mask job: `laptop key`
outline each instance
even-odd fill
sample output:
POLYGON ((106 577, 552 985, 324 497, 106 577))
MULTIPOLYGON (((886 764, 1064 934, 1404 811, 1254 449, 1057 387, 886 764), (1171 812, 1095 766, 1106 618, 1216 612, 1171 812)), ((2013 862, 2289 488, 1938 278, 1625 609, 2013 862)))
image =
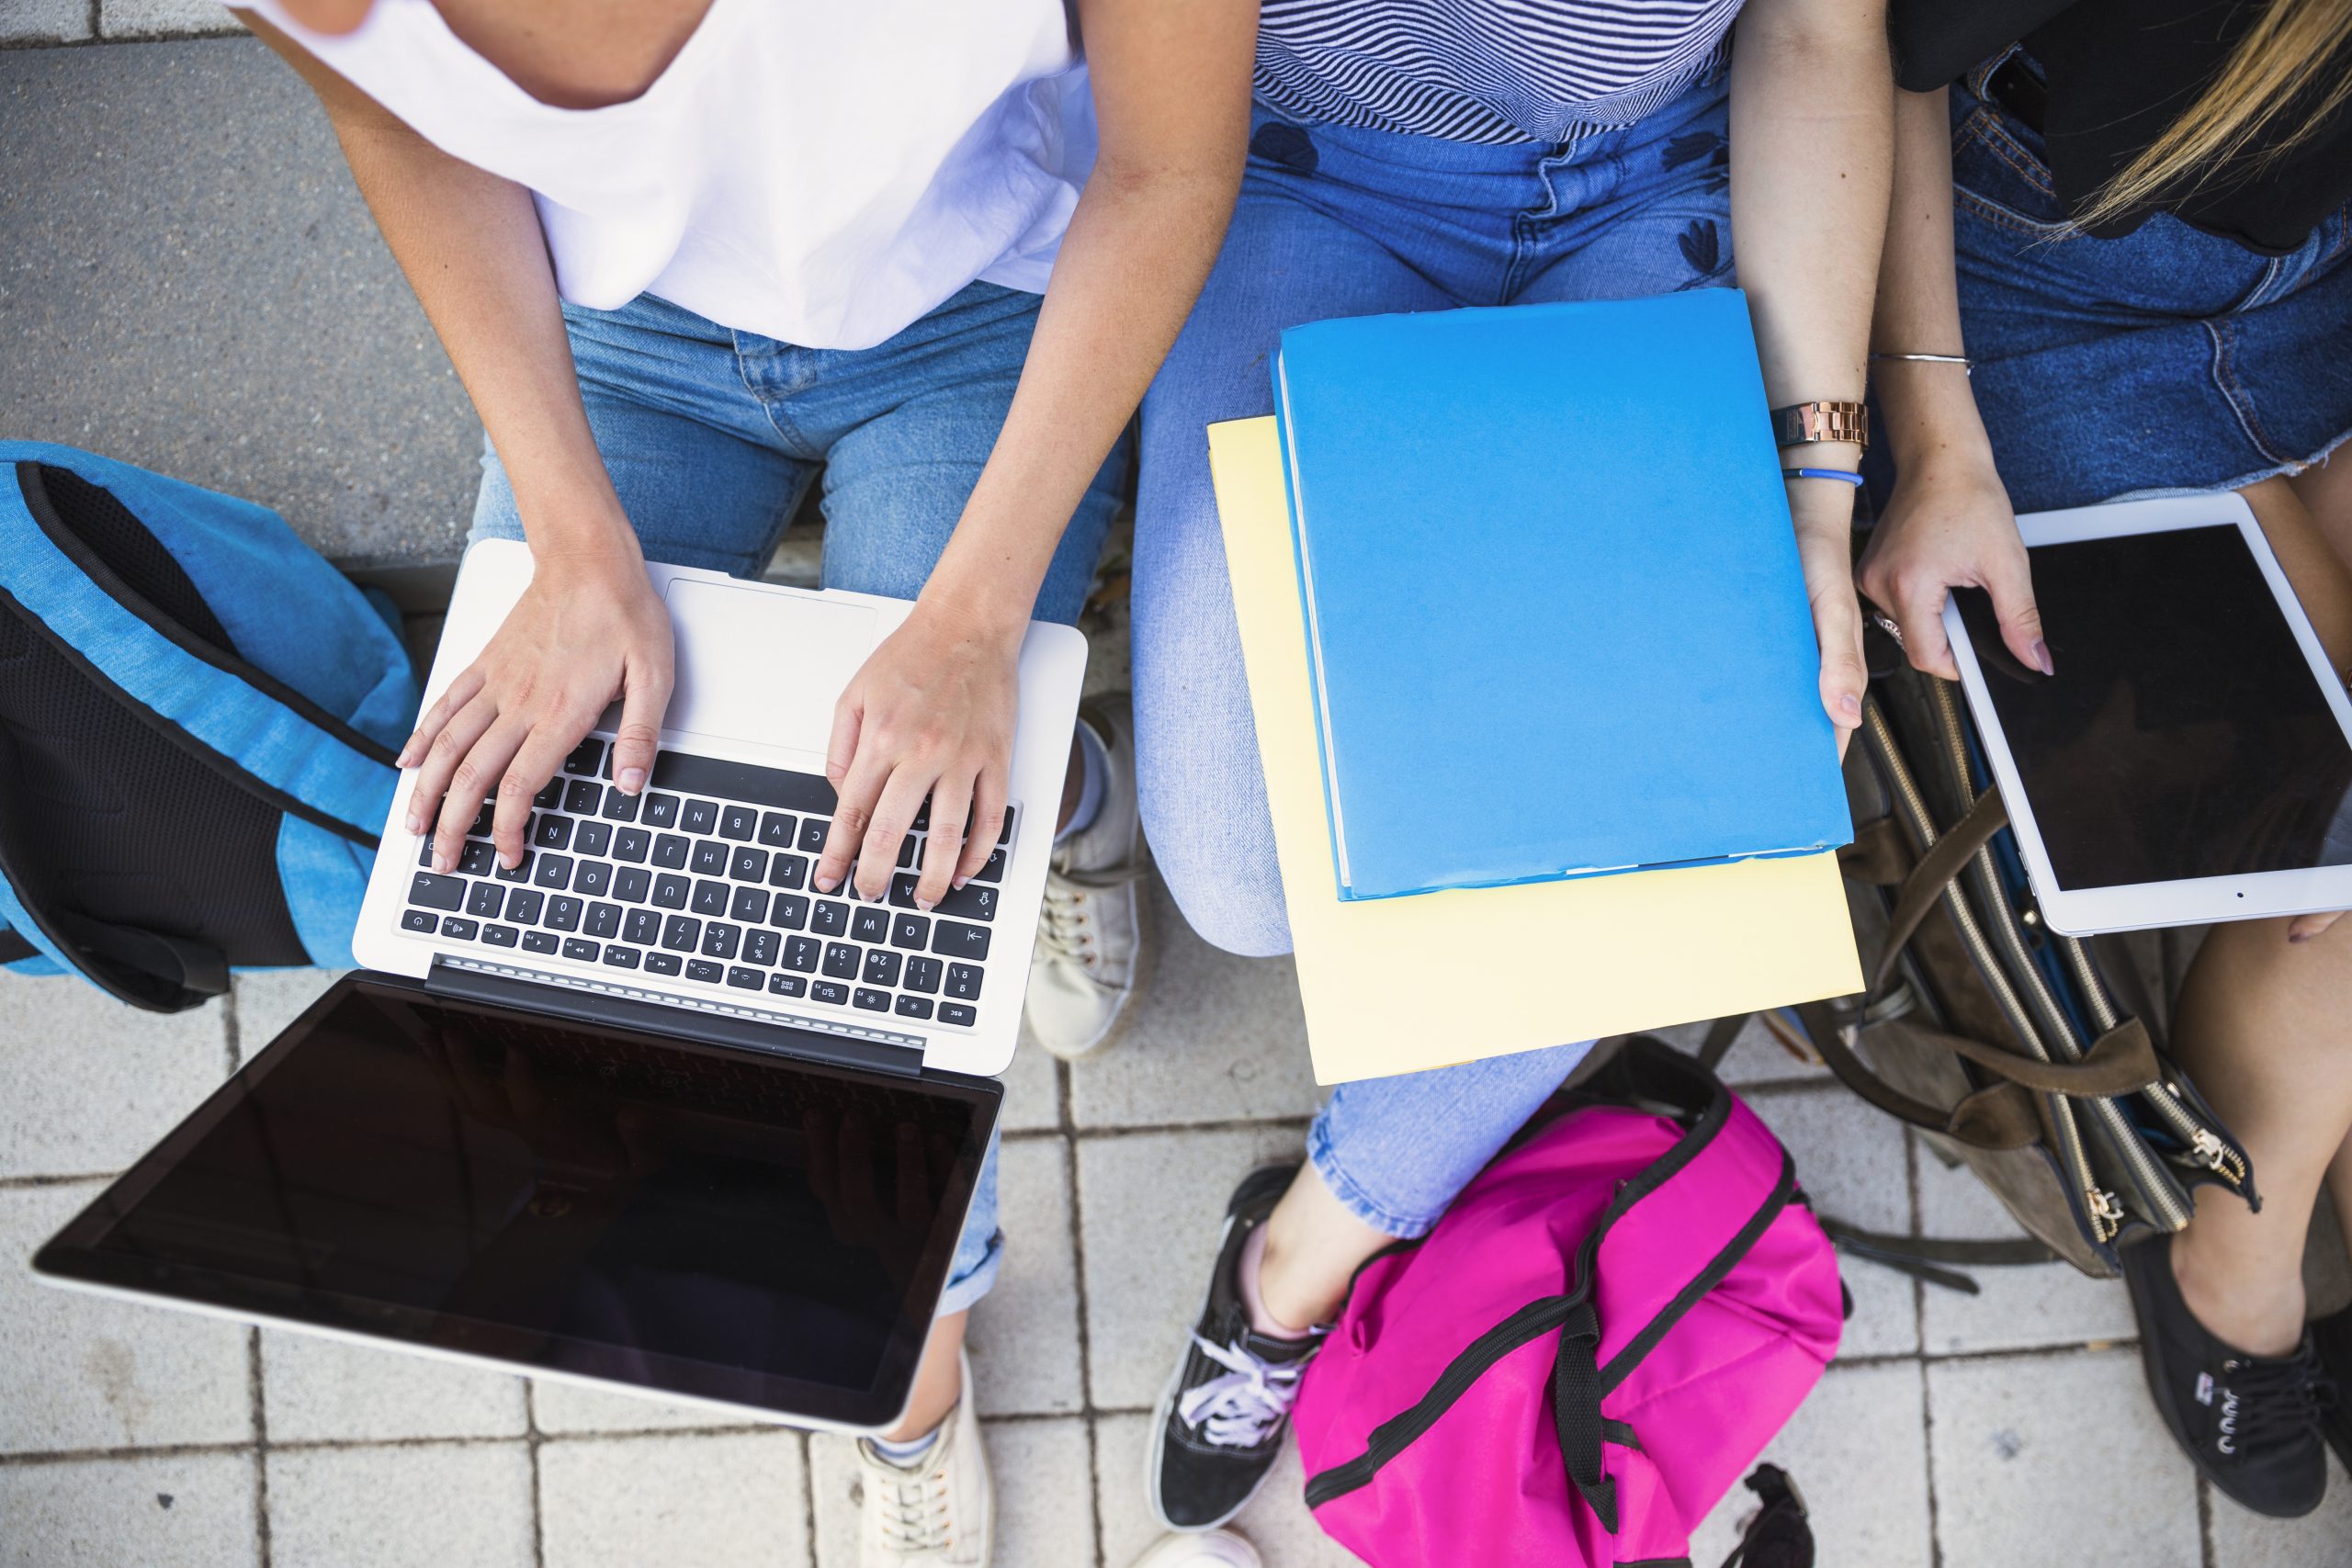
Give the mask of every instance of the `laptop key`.
POLYGON ((651 859, 656 866, 671 870, 685 869, 691 850, 691 841, 683 836, 664 833, 655 840, 651 859))
POLYGON ((705 839, 695 841, 692 857, 692 869, 697 875, 717 877, 726 874, 729 858, 727 845, 716 840, 705 839))
POLYGON ((826 980, 819 980, 810 987, 810 993, 813 999, 837 1006, 845 1005, 848 999, 849 987, 836 982, 826 980))
POLYGON ((780 888, 797 889, 805 886, 810 863, 805 856, 779 852, 772 856, 767 879, 770 886, 780 888))
POLYGON ((990 944, 991 932, 987 929, 944 919, 935 921, 932 947, 933 953, 951 958, 978 962, 987 957, 990 944))
POLYGON ((822 852, 831 825, 824 819, 811 818, 803 820, 797 842, 798 849, 806 853, 813 855, 822 852))
POLYGON ((1005 810, 1000 832, 997 840, 998 846, 1008 846, 1012 840, 1014 823, 1014 809, 1008 806, 1005 810))
POLYGON ((718 805, 711 800, 690 799, 685 802, 679 820, 685 831, 697 835, 708 835, 716 831, 718 817, 718 805))
POLYGON ((938 914, 984 921, 992 920, 996 910, 999 888, 972 881, 961 889, 950 888, 935 907, 938 914))
POLYGON ((566 896, 557 896, 548 900, 546 912, 545 925, 559 931, 570 932, 576 930, 583 911, 582 900, 566 896))
POLYGON ((888 896, 888 902, 895 907, 910 909, 916 907, 915 894, 919 880, 916 874, 901 872, 893 875, 888 896))
POLYGON ((980 991, 984 971, 975 965, 953 963, 947 964, 945 992, 948 997, 964 1001, 976 1000, 980 991))
POLYGON ((537 857, 533 876, 534 884, 541 888, 557 891, 564 890, 569 885, 573 864, 570 857, 555 854, 541 854, 537 857))
POLYGON ((590 904, 585 922, 585 931, 588 935, 601 939, 609 939, 618 934, 622 918, 622 911, 619 906, 605 901, 590 904))
POLYGON ((950 1002, 942 1004, 939 1010, 940 1021, 955 1026, 970 1027, 977 1021, 977 1013, 975 1009, 967 1005, 950 1002))
POLYGON ((467 896, 468 885, 462 878, 420 872, 413 875, 409 900, 411 904, 446 911, 455 911, 462 907, 467 896))
POLYGON ((866 952, 862 977, 867 985, 888 987, 896 986, 899 982, 903 954, 885 948, 873 948, 866 952))
POLYGON ((701 933, 701 921, 691 917, 673 915, 667 919, 662 941, 662 946, 673 952, 691 953, 698 948, 701 933))
POLYGON ((435 839, 430 832, 420 837, 420 849, 418 865, 427 870, 431 868, 435 849, 435 839))
POLYGON ((766 919, 770 895, 763 889, 747 886, 735 888, 729 912, 731 919, 746 924, 759 924, 766 919))
POLYGON ((506 920, 518 925, 530 925, 538 922, 546 895, 536 888, 518 888, 512 891, 507 900, 503 914, 506 920))
POLYGON ((494 796, 484 801, 468 829, 468 837, 472 838, 487 838, 491 835, 494 818, 494 796))
POLYGON ((806 994, 807 981, 798 975, 778 973, 768 977, 767 988, 771 994, 789 998, 798 998, 806 994))
POLYGON ((588 897, 602 897, 607 893, 613 868, 609 863, 599 861, 583 861, 579 863, 573 885, 573 890, 588 897))
POLYGON ((726 983, 730 987, 755 990, 763 989, 764 978, 758 970, 734 965, 727 971, 726 983))
POLYGON ((757 883, 766 877, 769 857, 768 851, 747 845, 737 848, 729 863, 729 874, 736 880, 757 883))
POLYGON ((534 795, 534 806, 542 810, 552 810, 560 805, 565 780, 559 775, 549 779, 534 795))
POLYGON ((911 835, 902 839, 896 864, 899 869, 909 869, 916 865, 921 847, 926 840, 911 835))
POLYGON ((773 897, 770 919, 774 925, 783 930, 798 931, 806 925, 810 905, 809 899, 804 895, 779 893, 773 897))
POLYGON ((609 824, 600 821, 583 821, 577 825, 572 846, 574 852, 582 856, 603 856, 607 852, 613 830, 609 824))
POLYGON ((510 948, 515 946, 521 933, 513 926, 492 923, 482 927, 481 939, 485 943, 510 948))
POLYGON ((696 914, 706 916, 724 916, 728 911, 731 897, 729 888, 724 883, 713 881, 698 881, 695 885, 691 907, 696 914))
POLYGON ((823 965, 823 972, 830 976, 845 979, 856 977, 860 968, 860 950, 853 945, 842 942, 827 943, 823 965))
POLYGON ((604 758, 605 745, 600 739, 591 737, 582 740, 567 757, 563 764, 563 773, 574 775, 595 775, 604 758))
POLYGON ((540 954, 551 954, 558 951, 559 940, 554 934, 542 931, 530 931, 523 933, 522 945, 525 952, 540 954))
POLYGON ((870 905, 860 905, 853 913, 851 934, 857 940, 865 942, 882 942, 888 939, 890 923, 889 912, 881 907, 870 905))
POLYGON ((436 933, 440 919, 428 909, 416 908, 404 911, 401 921, 402 929, 411 932, 428 934, 436 933))
POLYGON ((501 913, 506 890, 493 882, 481 882, 473 885, 466 907, 469 914, 477 918, 488 919, 494 919, 501 913))
POLYGON ((758 813, 753 807, 738 804, 731 804, 722 807, 718 831, 723 839, 746 843, 756 836, 758 827, 758 813))
POLYGON ((614 879, 614 896, 627 902, 641 904, 647 901, 651 888, 651 874, 639 866, 623 865, 616 869, 614 879))
POLYGON ((922 952, 927 944, 931 923, 928 918, 921 915, 902 912, 895 917, 889 940, 892 946, 918 953, 922 952))
POLYGON ((685 908, 690 894, 690 885, 686 878, 679 875, 665 874, 656 877, 651 899, 655 905, 671 909, 685 908))
POLYGON ((642 864, 648 858, 651 846, 651 836, 645 829, 629 827, 619 829, 615 838, 612 852, 615 859, 634 864, 642 864))
POLYGON ((730 961, 736 956, 743 929, 728 922, 714 920, 707 924, 700 951, 706 956, 730 961))
POLYGON ((628 795, 616 787, 605 790, 601 814, 608 821, 626 823, 635 821, 639 816, 641 801, 641 796, 628 795))
POLYGON ((820 900, 816 904, 810 928, 820 934, 836 937, 846 932, 850 907, 844 903, 830 900, 820 900))
POLYGON ((887 1011, 890 1004, 890 996, 886 992, 860 987, 854 991, 852 1000, 854 1007, 867 1010, 887 1011))
POLYGON ((527 882, 532 874, 535 857, 533 850, 526 848, 522 852, 514 867, 497 865, 492 874, 497 880, 513 883, 527 882))
POLYGON ((782 934, 771 929, 760 928, 746 931, 743 941, 742 956, 746 963, 767 966, 774 966, 782 942, 782 934))
POLYGON ((581 817, 594 816, 602 805, 603 786, 591 779, 575 779, 569 784, 565 791, 563 807, 570 814, 581 817))
POLYGON ((569 848, 571 823, 570 818, 550 813, 538 816, 535 820, 531 841, 537 848, 553 851, 563 851, 569 848))
POLYGON ((646 973, 673 977, 681 973, 683 961, 674 953, 655 952, 647 953, 644 959, 643 967, 646 973))
POLYGON ((1002 847, 994 850, 983 866, 974 873, 972 880, 993 883, 1001 881, 1005 865, 1006 852, 1002 847))
POLYGON ((496 852, 492 844, 479 840, 469 840, 463 845, 458 856, 456 869, 461 874, 476 877, 489 876, 497 867, 496 852))
POLYGON ((681 803, 676 795, 653 792, 645 795, 642 820, 650 827, 658 829, 668 829, 675 826, 681 803))
POLYGON ((685 978, 698 982, 716 985, 722 982, 724 972, 721 964, 699 959, 690 959, 685 962, 685 978))
POLYGON ((795 935, 786 938, 782 962, 786 969, 804 973, 815 970, 819 964, 822 944, 813 938, 795 935))
POLYGON ((607 965, 636 970, 639 965, 643 956, 639 949, 617 944, 607 944, 604 950, 603 962, 607 965))
POLYGON ((579 938, 565 938, 562 943, 562 956, 571 960, 586 963, 594 963, 601 955, 601 946, 595 942, 579 938))
POLYGON ((640 946, 653 946, 660 942, 663 923, 662 917, 655 910, 641 908, 628 910, 624 919, 623 935, 627 942, 640 946))
POLYGON ((939 989, 944 968, 943 960, 916 954, 908 958, 905 967, 903 983, 909 990, 934 995, 939 989))
POLYGON ((797 828, 797 818, 793 816, 771 811, 762 815, 758 837, 759 843, 773 849, 789 849, 794 843, 797 828))
POLYGON ((895 1010, 898 1015, 919 1020, 928 1019, 932 1016, 933 1005, 929 998, 919 996, 901 994, 896 999, 895 1010))

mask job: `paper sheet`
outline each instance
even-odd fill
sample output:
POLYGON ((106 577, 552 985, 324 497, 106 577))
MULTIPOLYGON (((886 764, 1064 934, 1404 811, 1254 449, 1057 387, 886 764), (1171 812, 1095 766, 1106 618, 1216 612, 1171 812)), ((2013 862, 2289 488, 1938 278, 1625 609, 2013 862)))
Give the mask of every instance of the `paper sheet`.
POLYGON ((1269 417, 1208 426, 1212 465, 1317 1080, 1329 1085, 1543 1047, 1860 991, 1862 978, 1835 853, 1341 903, 1336 895, 1306 663, 1305 633, 1274 421, 1269 417))

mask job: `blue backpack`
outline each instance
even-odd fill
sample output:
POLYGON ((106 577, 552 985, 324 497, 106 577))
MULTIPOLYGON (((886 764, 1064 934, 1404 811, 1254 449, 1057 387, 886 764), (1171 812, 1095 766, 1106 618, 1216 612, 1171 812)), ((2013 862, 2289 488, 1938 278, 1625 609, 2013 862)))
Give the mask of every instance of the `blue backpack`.
POLYGON ((413 719, 419 693, 390 602, 373 603, 266 508, 60 446, 0 441, 0 963, 25 973, 76 972, 120 999, 157 1011, 182 1010, 227 989, 232 967, 353 964, 350 939, 396 784, 395 750, 413 719))

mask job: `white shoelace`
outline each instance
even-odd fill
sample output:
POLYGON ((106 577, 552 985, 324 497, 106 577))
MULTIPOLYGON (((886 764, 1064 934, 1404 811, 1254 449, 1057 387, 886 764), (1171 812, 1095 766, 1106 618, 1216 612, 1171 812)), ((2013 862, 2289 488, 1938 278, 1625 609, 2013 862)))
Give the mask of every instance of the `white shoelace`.
POLYGON ((1099 873, 1048 871, 1037 942, 1043 951, 1052 958, 1091 967, 1093 964, 1091 918, 1085 902, 1089 894, 1114 889, 1141 876, 1144 867, 1136 864, 1099 873))
POLYGON ((888 1489, 877 1501, 876 1517, 883 1546, 900 1555, 947 1551, 952 1542, 948 1482, 944 1471, 923 1475, 899 1471, 886 1461, 868 1464, 865 1485, 888 1489))
POLYGON ((1242 1449, 1256 1447, 1288 1414, 1296 1395, 1306 1360, 1270 1365, 1239 1345, 1219 1346, 1195 1334, 1193 1343, 1208 1358, 1229 1370, 1224 1374, 1182 1393, 1177 1409, 1181 1418, 1212 1446, 1242 1449))

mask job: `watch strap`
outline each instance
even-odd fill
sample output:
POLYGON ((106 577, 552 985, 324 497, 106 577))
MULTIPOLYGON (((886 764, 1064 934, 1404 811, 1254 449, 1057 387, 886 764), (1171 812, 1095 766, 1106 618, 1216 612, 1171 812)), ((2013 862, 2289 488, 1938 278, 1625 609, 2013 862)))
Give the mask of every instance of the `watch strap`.
POLYGON ((1867 404, 1858 401, 1815 400, 1771 410, 1770 415, 1776 445, 1781 447, 1822 442, 1850 442, 1867 450, 1869 436, 1869 417, 1867 404))

